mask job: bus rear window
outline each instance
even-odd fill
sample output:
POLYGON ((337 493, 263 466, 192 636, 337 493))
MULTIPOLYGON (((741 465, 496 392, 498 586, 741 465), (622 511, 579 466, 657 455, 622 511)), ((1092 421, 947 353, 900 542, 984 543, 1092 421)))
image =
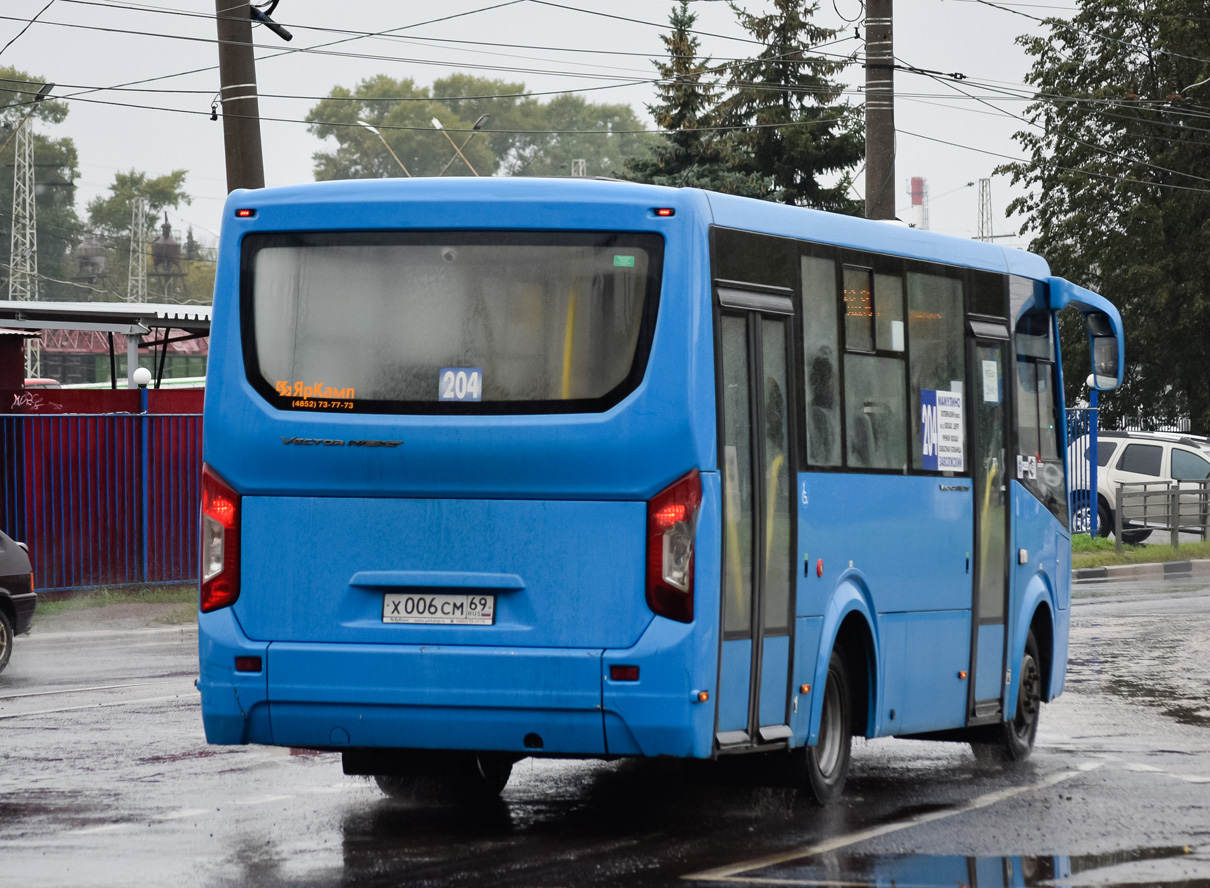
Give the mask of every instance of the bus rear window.
POLYGON ((281 409, 371 412, 535 413, 601 411, 618 402, 637 385, 645 369, 658 301, 663 241, 652 234, 455 232, 258 234, 245 239, 242 292, 246 363, 251 384, 281 409))

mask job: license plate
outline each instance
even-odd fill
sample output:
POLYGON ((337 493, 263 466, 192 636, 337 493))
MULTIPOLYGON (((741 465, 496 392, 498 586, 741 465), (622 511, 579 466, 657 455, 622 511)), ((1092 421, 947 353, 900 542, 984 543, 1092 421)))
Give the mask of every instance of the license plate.
POLYGON ((383 597, 383 623, 402 623, 448 625, 492 625, 494 621, 495 596, 482 594, 450 594, 388 593, 383 597))

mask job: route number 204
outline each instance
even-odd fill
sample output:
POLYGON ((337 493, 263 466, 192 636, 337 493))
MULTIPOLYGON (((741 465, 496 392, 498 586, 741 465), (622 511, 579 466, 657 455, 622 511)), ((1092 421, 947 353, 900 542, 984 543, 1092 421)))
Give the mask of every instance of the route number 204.
POLYGON ((439 372, 439 400, 444 401, 481 401, 482 389, 482 368, 441 368, 439 372))

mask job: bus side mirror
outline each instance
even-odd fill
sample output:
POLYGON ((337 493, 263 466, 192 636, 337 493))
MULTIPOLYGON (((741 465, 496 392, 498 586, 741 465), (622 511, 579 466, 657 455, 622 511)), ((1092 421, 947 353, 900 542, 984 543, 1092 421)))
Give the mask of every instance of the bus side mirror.
POLYGON ((1092 362, 1091 387, 1101 391, 1115 390, 1122 382, 1124 367, 1124 344, 1120 313, 1113 305, 1101 296, 1058 277, 1052 277, 1048 279, 1050 308, 1057 312, 1069 307, 1075 308, 1084 315, 1090 339, 1090 353, 1092 362))
POLYGON ((1091 383, 1093 388, 1102 391, 1108 391, 1117 388, 1121 381, 1122 371, 1120 364, 1121 345, 1108 316, 1100 312, 1091 312, 1085 316, 1090 338, 1090 352, 1092 363, 1091 383))

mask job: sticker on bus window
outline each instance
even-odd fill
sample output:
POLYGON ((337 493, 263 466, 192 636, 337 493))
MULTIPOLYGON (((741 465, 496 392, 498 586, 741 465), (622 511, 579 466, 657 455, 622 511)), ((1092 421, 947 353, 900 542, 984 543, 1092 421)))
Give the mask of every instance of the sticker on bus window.
POLYGON ((462 401, 479 402, 482 398, 482 368, 452 367, 439 369, 439 401, 462 401))
POLYGON ((941 390, 921 390, 921 432, 923 468, 930 471, 947 471, 964 472, 963 397, 962 392, 948 392, 941 390))
POLYGON ((635 265, 635 256, 631 255, 615 255, 613 258, 613 263, 615 267, 629 267, 633 268, 635 265))

